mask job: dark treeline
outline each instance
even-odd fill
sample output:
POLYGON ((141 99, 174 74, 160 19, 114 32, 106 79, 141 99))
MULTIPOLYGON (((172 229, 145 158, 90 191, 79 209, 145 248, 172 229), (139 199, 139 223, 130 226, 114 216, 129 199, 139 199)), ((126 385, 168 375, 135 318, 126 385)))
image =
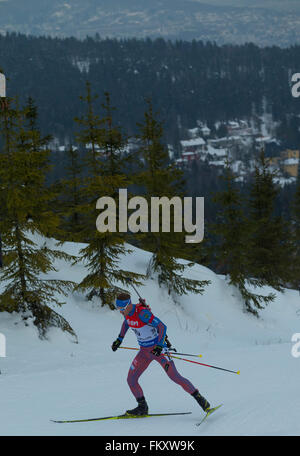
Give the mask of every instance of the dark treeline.
POLYGON ((197 119, 207 122, 209 127, 213 127, 213 122, 237 118, 249 119, 261 114, 264 100, 266 110, 273 114, 274 121, 280 121, 280 133, 287 147, 296 147, 299 140, 297 115, 300 103, 291 94, 291 75, 300 70, 300 45, 284 49, 274 47, 260 48, 253 44, 218 46, 214 43, 197 41, 166 41, 162 39, 113 39, 87 38, 81 41, 74 38, 63 39, 42 37, 34 37, 11 33, 0 37, 0 66, 8 77, 8 95, 13 97, 17 94, 25 100, 31 95, 39 108, 41 132, 51 133, 63 140, 74 134, 74 116, 83 115, 79 97, 84 91, 85 81, 89 80, 95 92, 100 94, 106 91, 111 93, 112 103, 118 108, 116 119, 129 134, 136 134, 136 124, 143 115, 144 99, 148 97, 153 100, 154 109, 158 111, 164 123, 164 132, 166 140, 173 145, 177 144, 182 128, 193 127, 197 119))

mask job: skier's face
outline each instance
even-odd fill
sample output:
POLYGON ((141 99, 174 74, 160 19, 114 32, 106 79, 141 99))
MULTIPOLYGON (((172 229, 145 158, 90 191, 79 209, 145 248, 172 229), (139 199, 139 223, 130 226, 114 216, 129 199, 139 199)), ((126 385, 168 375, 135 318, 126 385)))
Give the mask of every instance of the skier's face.
POLYGON ((124 316, 126 317, 131 311, 133 307, 133 306, 131 303, 127 305, 124 309, 120 309, 120 313, 124 316))

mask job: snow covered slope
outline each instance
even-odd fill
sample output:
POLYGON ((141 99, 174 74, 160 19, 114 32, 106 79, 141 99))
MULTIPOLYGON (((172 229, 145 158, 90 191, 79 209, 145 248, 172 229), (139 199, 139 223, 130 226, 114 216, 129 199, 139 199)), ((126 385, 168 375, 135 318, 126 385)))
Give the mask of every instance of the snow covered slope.
MULTIPOLYGON (((167 324, 169 339, 178 351, 200 353, 204 356, 198 361, 234 370, 240 370, 241 374, 237 375, 182 361, 176 360, 177 369, 194 383, 213 405, 223 402, 223 407, 199 428, 194 425, 204 414, 192 397, 168 379, 159 365, 154 361, 140 379, 151 413, 191 411, 191 415, 120 421, 110 421, 68 424, 55 424, 49 419, 76 419, 112 415, 122 413, 136 404, 126 382, 127 373, 135 352, 128 350, 111 351, 111 344, 118 334, 123 319, 118 313, 99 306, 96 300, 88 303, 81 294, 70 294, 65 305, 59 311, 70 323, 78 335, 79 343, 74 345, 67 335, 56 329, 50 330, 48 342, 39 340, 34 326, 24 327, 17 315, 0 313, 0 332, 6 336, 6 358, 0 358, 0 435, 95 435, 116 436, 171 435, 175 436, 220 435, 299 435, 300 406, 299 401, 300 358, 292 357, 292 335, 300 331, 300 297, 298 291, 288 290, 283 294, 276 293, 276 301, 262 312, 260 320, 244 312, 242 303, 235 289, 227 284, 224 278, 201 266, 195 264, 188 277, 212 280, 204 294, 179 297, 176 303, 152 280, 148 280, 139 290, 151 306, 153 312, 167 324)), ((122 259, 120 266, 136 272, 145 272, 150 253, 132 247, 133 253, 122 259)), ((85 274, 84 265, 71 266, 61 261, 57 263, 58 272, 52 276, 79 281, 85 274)), ((135 335, 129 330, 122 345, 137 347, 135 335)), ((83 245, 67 243, 63 247, 65 251, 76 254, 83 245)), ((48 244, 54 245, 54 240, 48 240, 48 244)))

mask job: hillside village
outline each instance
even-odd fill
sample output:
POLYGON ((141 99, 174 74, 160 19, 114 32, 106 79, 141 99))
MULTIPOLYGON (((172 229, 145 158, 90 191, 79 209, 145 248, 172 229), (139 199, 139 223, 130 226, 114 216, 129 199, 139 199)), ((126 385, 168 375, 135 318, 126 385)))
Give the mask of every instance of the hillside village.
MULTIPOLYGON (((276 175, 275 179, 279 185, 283 186, 295 182, 298 176, 300 157, 300 150, 293 150, 282 148, 280 140, 275 137, 275 124, 271 121, 267 122, 265 116, 258 125, 242 120, 229 121, 225 123, 219 123, 215 125, 215 130, 224 134, 219 137, 211 132, 205 123, 198 121, 196 127, 185 130, 184 139, 180 139, 179 144, 175 145, 168 144, 168 148, 170 160, 174 162, 182 169, 191 166, 194 161, 205 162, 210 166, 214 167, 221 172, 228 162, 238 181, 243 182, 246 177, 254 171, 255 159, 263 147, 271 169, 276 175)), ((135 138, 131 138, 124 149, 124 153, 138 151, 139 143, 135 138)), ((52 148, 59 152, 64 153, 68 147, 67 145, 60 145, 57 139, 52 144, 52 148)), ((92 148, 91 144, 86 144, 87 149, 92 148)), ((101 152, 100 148, 96 145, 96 151, 101 152)))
POLYGON ((211 131, 206 125, 198 120, 196 128, 187 129, 187 138, 180 140, 180 157, 175 160, 179 167, 183 167, 190 166, 194 160, 199 161, 205 161, 210 165, 220 169, 224 168, 228 160, 233 171, 236 175, 236 179, 243 181, 246 175, 252 172, 254 168, 254 159, 262 148, 263 148, 272 170, 276 173, 276 180, 281 186, 296 181, 298 174, 300 155, 300 150, 283 149, 280 142, 273 134, 272 128, 268 128, 266 124, 262 124, 260 129, 243 120, 230 121, 224 124, 227 135, 219 138, 212 138, 211 131))

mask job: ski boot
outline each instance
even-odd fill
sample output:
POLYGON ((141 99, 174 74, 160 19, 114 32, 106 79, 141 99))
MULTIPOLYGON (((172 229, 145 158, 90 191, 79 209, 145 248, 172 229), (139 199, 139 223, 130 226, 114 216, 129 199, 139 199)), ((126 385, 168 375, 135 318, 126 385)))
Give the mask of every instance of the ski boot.
POLYGON ((136 408, 129 410, 126 411, 126 415, 135 415, 140 416, 147 415, 148 413, 148 405, 143 395, 142 397, 137 399, 138 405, 136 408))
POLYGON ((206 413, 209 412, 210 408, 210 405, 208 401, 200 394, 198 390, 196 390, 192 395, 196 400, 201 407, 206 413))

